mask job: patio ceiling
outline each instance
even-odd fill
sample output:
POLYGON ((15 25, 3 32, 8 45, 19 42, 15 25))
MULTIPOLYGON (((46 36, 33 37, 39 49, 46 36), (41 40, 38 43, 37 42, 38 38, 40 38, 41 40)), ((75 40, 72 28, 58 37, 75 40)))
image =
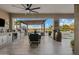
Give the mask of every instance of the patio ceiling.
MULTIPOLYGON (((41 8, 33 11, 36 11, 40 13, 74 13, 74 4, 33 4, 31 8, 39 7, 41 8)), ((24 9, 20 9, 23 8, 21 4, 0 4, 0 9, 4 10, 10 13, 28 13, 28 9, 27 11, 24 9), (15 7, 13 7, 13 5, 17 6, 17 8, 15 7), (18 8, 19 7, 21 8, 18 8)))
POLYGON ((39 24, 44 24, 45 20, 29 20, 25 21, 23 21, 21 22, 27 25, 39 24))

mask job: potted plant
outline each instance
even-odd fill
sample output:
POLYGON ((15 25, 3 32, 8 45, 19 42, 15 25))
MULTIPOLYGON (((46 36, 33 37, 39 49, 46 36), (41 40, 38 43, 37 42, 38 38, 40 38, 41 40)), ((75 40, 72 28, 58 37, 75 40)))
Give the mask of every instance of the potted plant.
POLYGON ((74 40, 72 40, 71 43, 72 51, 74 51, 74 40))

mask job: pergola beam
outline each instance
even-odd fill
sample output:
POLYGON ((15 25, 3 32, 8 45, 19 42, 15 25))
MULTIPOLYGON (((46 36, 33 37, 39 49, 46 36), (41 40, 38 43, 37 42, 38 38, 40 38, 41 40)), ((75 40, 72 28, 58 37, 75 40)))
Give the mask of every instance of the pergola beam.
MULTIPOLYGON (((42 29, 42 24, 44 27, 43 26, 44 30, 44 34, 45 32, 45 23, 46 19, 44 20, 28 20, 20 22, 23 23, 27 25, 27 30, 28 30, 28 25, 31 25, 38 24, 36 25, 40 24, 41 26, 41 31, 42 29)), ((28 32, 28 31, 27 31, 27 32, 28 32)))
POLYGON ((52 18, 56 17, 63 18, 74 18, 74 13, 49 13, 45 14, 47 13, 43 14, 44 13, 40 14, 30 14, 26 15, 22 13, 18 14, 14 13, 13 12, 12 17, 17 18, 32 18, 36 17, 43 18, 51 17, 52 18))
POLYGON ((30 25, 37 24, 42 24, 46 21, 44 20, 30 20, 26 21, 22 21, 22 23, 30 25))

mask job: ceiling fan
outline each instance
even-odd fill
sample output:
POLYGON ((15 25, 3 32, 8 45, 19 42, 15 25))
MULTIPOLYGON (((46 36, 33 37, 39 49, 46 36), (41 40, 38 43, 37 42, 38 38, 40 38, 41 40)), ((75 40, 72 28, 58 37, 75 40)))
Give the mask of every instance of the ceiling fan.
POLYGON ((36 13, 40 13, 36 11, 33 10, 40 9, 40 7, 31 8, 32 6, 32 4, 21 4, 22 8, 21 7, 13 6, 15 7, 26 10, 27 12, 28 10, 30 14, 30 12, 36 13))

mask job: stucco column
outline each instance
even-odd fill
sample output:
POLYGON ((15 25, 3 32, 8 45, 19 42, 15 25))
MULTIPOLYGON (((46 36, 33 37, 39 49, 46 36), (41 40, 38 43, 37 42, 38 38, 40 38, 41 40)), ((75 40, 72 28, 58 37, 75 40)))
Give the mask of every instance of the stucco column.
POLYGON ((44 36, 45 34, 45 22, 44 24, 44 36))
POLYGON ((56 18, 55 16, 54 21, 54 26, 53 37, 54 41, 55 40, 56 30, 59 29, 59 18, 56 18))
POLYGON ((9 16, 9 28, 12 32, 12 17, 10 13, 9 16))
POLYGON ((45 24, 41 24, 41 29, 42 33, 40 34, 45 35, 45 24), (43 30, 43 31, 42 32, 42 30, 43 30))
POLYGON ((27 25, 27 35, 28 33, 28 23, 27 25))
POLYGON ((74 45, 75 43, 74 48, 74 54, 79 54, 79 5, 74 5, 74 10, 75 14, 74 12, 75 20, 75 29, 74 33, 75 31, 75 37, 74 35, 75 39, 74 45))
POLYGON ((41 33, 42 31, 42 23, 41 25, 41 33))

